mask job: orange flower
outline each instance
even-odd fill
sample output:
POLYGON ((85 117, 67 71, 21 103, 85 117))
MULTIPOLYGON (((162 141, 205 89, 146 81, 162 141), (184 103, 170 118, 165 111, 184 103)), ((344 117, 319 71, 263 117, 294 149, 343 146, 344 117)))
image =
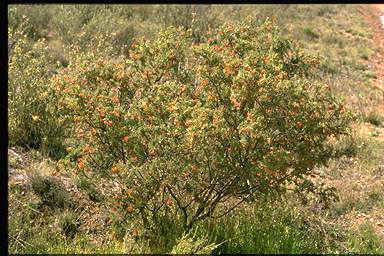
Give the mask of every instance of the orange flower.
POLYGON ((172 105, 171 104, 168 108, 169 113, 170 112, 173 112, 175 109, 176 108, 172 105))
POLYGON ((125 136, 123 139, 124 142, 127 142, 129 138, 128 136, 125 136))
POLYGON ((207 79, 203 79, 202 81, 201 79, 201 86, 206 86, 208 84, 208 80, 207 79))
POLYGON ((133 212, 133 207, 130 203, 127 207, 127 211, 130 213, 133 212))
POLYGON ((213 125, 216 125, 220 120, 220 116, 218 115, 216 115, 214 119, 212 121, 213 125))
POLYGON ((227 64, 224 69, 224 72, 227 77, 230 75, 231 69, 230 71, 230 66, 227 64))
POLYGON ((112 169, 112 173, 117 173, 119 171, 117 167, 115 166, 113 166, 112 169))
POLYGON ((85 168, 84 167, 84 163, 83 162, 79 162, 78 164, 78 168, 81 169, 85 168))
POLYGON ((127 195, 130 196, 132 194, 133 190, 134 189, 130 188, 127 190, 127 195))
POLYGON ((300 129, 304 126, 303 125, 302 122, 299 121, 296 123, 296 127, 300 129))
POLYGON ((173 204, 172 200, 169 198, 166 200, 166 205, 168 206, 172 206, 173 204))
POLYGON ((60 172, 56 170, 57 171, 52 172, 52 176, 60 176, 60 172))

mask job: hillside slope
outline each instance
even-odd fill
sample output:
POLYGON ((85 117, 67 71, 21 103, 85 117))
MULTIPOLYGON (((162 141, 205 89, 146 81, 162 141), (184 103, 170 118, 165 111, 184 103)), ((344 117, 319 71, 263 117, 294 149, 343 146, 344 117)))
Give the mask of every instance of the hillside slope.
MULTIPOLYGON (((270 13, 282 16, 277 22, 285 33, 302 45, 305 51, 322 57, 321 71, 315 79, 330 84, 335 95, 345 98, 346 103, 356 114, 350 139, 343 138, 335 143, 350 150, 350 155, 331 161, 327 167, 322 167, 325 183, 337 189, 339 201, 331 203, 328 208, 320 207, 316 198, 308 197, 308 206, 297 203, 295 198, 285 204, 275 202, 268 205, 247 205, 222 219, 205 222, 198 228, 209 235, 209 241, 217 244, 224 243, 216 252, 293 253, 302 252, 329 253, 384 253, 384 29, 378 17, 384 10, 384 5, 338 6, 334 5, 316 6, 299 5, 295 6, 264 6, 257 10, 262 17, 264 8, 270 13), (257 239, 268 242, 264 248, 253 245, 257 239)), ((67 159, 56 161, 46 156, 39 150, 29 150, 16 146, 8 149, 9 197, 9 253, 151 253, 146 241, 139 236, 140 232, 135 225, 122 218, 115 210, 113 194, 120 189, 120 183, 101 179, 93 182, 75 174, 76 164, 67 159)), ((244 8, 246 13, 250 11, 247 7, 230 7, 227 11, 244 8)), ((143 25, 149 26, 150 20, 143 25)))

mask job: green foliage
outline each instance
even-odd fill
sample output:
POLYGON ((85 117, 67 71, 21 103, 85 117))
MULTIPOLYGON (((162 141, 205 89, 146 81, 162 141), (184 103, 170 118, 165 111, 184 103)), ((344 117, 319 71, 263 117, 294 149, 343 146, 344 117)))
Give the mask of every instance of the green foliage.
POLYGON ((311 40, 319 38, 319 35, 312 30, 311 28, 307 27, 305 27, 304 30, 303 29, 305 35, 311 40))
POLYGON ((64 120, 59 118, 57 111, 56 100, 56 95, 49 85, 54 66, 50 57, 46 42, 43 40, 30 44, 24 32, 23 28, 28 27, 28 20, 25 20, 23 24, 16 31, 8 30, 8 37, 12 45, 9 49, 8 78, 8 115, 9 137, 9 144, 40 149, 46 154, 58 159, 65 155, 63 143, 66 134, 64 128, 68 123, 64 120))
MULTIPOLYGON (((10 144, 36 148, 57 159, 66 156, 64 144, 73 148, 62 163, 72 161, 65 167, 72 171, 75 167, 82 175, 76 185, 86 191, 92 200, 106 202, 88 178, 98 182, 99 175, 118 180, 123 186, 119 217, 112 220, 111 230, 117 240, 100 239, 109 246, 99 249, 87 235, 77 231, 73 239, 51 230, 51 219, 39 212, 46 209, 35 201, 22 204, 12 203, 10 218, 10 252, 42 253, 125 252, 142 242, 137 252, 191 251, 194 246, 231 240, 213 252, 334 252, 334 245, 327 244, 326 237, 334 234, 313 219, 304 223, 291 212, 271 204, 250 212, 240 211, 240 216, 225 215, 243 201, 259 204, 261 198, 272 196, 287 190, 325 192, 311 184, 313 169, 331 157, 345 155, 365 159, 357 168, 362 172, 382 173, 382 144, 345 137, 336 145, 325 143, 328 137, 344 133, 348 121, 335 98, 344 94, 347 103, 367 121, 380 127, 382 118, 365 109, 382 101, 382 94, 368 86, 373 73, 361 62, 373 55, 374 49, 368 40, 373 34, 362 24, 356 6, 254 5, 38 5, 10 5, 8 10, 9 24, 9 124, 10 144), (209 234, 214 240, 184 232, 199 222, 203 224, 220 214, 225 216, 209 234), (287 35, 302 44, 303 51, 318 56, 321 64, 316 67, 316 60, 307 56, 290 42, 281 38, 287 35), (248 14, 255 16, 253 21, 216 28, 228 21, 242 20, 248 14), (282 33, 262 23, 266 17, 274 17, 282 33), (155 32, 170 25, 184 28, 165 30, 155 39, 155 32), (129 227, 138 228, 141 237, 131 236, 129 227)), ((337 219, 355 209, 367 211, 367 207, 378 207, 383 197, 379 185, 366 193, 366 200, 347 191, 339 203, 332 206, 337 219)), ((42 182, 37 178, 34 182, 41 199, 54 209, 66 206, 66 196, 56 189, 50 180, 42 182)), ((350 238, 348 250, 374 252, 379 248, 370 228, 363 228, 350 238)), ((355 159, 336 159, 332 172, 345 179, 355 159)), ((59 216, 62 224, 75 223, 72 215, 59 216)), ((24 191, 16 184, 9 188, 21 199, 24 191)))
POLYGON ((349 245, 351 249, 350 252, 353 253, 360 253, 373 254, 371 253, 379 254, 384 252, 384 245, 376 233, 375 230, 370 222, 366 221, 364 224, 360 225, 356 231, 352 233, 348 240, 349 245))
POLYGON ((35 173, 30 176, 33 191, 41 198, 42 203, 52 208, 65 208, 71 206, 72 204, 70 197, 68 193, 58 179, 54 177, 48 176, 42 176, 36 173, 35 173))
POLYGON ((9 24, 11 24, 11 29, 16 30, 22 27, 24 32, 27 37, 36 41, 45 37, 47 33, 49 24, 51 24, 51 18, 53 14, 53 9, 48 5, 39 5, 38 7, 35 5, 20 5, 18 6, 10 5, 8 11, 8 16, 9 24), (24 24, 26 17, 32 26, 23 27, 23 22, 24 24))
POLYGON ((308 83, 305 78, 317 62, 295 48, 291 42, 280 37, 277 29, 269 21, 259 27, 251 19, 238 24, 222 26, 208 42, 196 44, 191 38, 192 30, 170 28, 159 33, 158 38, 151 41, 141 39, 130 51, 130 60, 111 60, 80 55, 71 67, 53 78, 56 93, 62 95, 58 101, 61 113, 73 116, 75 135, 82 151, 78 160, 78 170, 85 175, 95 177, 102 175, 120 180, 125 186, 124 193, 128 193, 128 203, 123 208, 128 218, 139 215, 143 225, 155 237, 170 231, 160 227, 167 220, 187 231, 197 222, 207 217, 216 217, 215 208, 224 202, 232 202, 232 209, 245 200, 257 200, 271 193, 281 193, 289 188, 300 192, 317 190, 310 178, 316 165, 326 163, 333 155, 332 147, 326 143, 328 137, 347 133, 348 116, 344 112, 343 106, 334 99, 326 86, 308 83))
POLYGON ((364 120, 376 126, 384 126, 384 117, 380 116, 380 114, 374 111, 370 111, 365 117, 364 120))
POLYGON ((217 244, 222 243, 214 252, 219 254, 246 253, 259 254, 282 253, 286 254, 307 253, 318 253, 326 250, 335 250, 334 239, 338 237, 329 238, 326 234, 330 234, 332 227, 322 224, 321 220, 316 219, 309 214, 300 214, 297 206, 291 202, 287 205, 283 205, 279 202, 261 201, 256 205, 250 205, 218 220, 210 222, 206 227, 209 232, 210 241, 217 244))
POLYGON ((348 157, 355 157, 358 153, 359 149, 361 146, 361 142, 359 139, 352 137, 342 137, 335 146, 339 151, 340 156, 341 155, 344 155, 348 157), (359 144, 360 142, 360 146, 359 144))
POLYGON ((184 233, 177 241, 175 245, 172 249, 171 254, 211 254, 219 245, 213 243, 209 243, 209 239, 207 237, 199 238, 194 230, 190 230, 188 233, 184 233))
POLYGON ((90 182, 87 178, 83 177, 80 176, 76 181, 76 186, 81 189, 86 191, 89 197, 92 201, 99 202, 103 201, 103 196, 97 189, 95 185, 90 182))
POLYGON ((63 234, 68 237, 73 238, 77 231, 78 227, 78 226, 76 222, 75 217, 73 213, 69 211, 65 211, 59 220, 59 226, 63 234))

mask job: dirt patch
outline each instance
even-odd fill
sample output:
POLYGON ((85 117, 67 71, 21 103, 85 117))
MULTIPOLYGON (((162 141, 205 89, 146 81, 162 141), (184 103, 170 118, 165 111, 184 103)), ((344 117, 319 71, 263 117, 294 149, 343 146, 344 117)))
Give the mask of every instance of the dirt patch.
POLYGON ((373 81, 375 85, 379 88, 384 92, 384 30, 383 25, 380 20, 379 17, 384 14, 384 4, 377 4, 373 5, 361 5, 361 9, 367 23, 374 32, 373 39, 375 43, 379 48, 379 50, 369 61, 372 67, 374 67, 376 71, 377 78, 373 81))
MULTIPOLYGON (((374 69, 376 76, 376 78, 371 81, 374 86, 378 88, 382 91, 384 98, 384 28, 382 23, 379 17, 384 14, 384 4, 376 4, 374 5, 361 5, 361 11, 364 17, 366 22, 373 32, 373 37, 372 39, 378 48, 378 51, 368 61, 368 65, 374 69)), ((373 132, 377 133, 378 139, 384 140, 384 128, 376 128, 371 125, 367 123, 363 124, 359 124, 357 128, 359 134, 365 134, 367 135, 373 132)), ((373 107, 380 116, 384 116, 384 102, 382 102, 373 107)))
MULTIPOLYGON (((384 29, 379 16, 384 15, 384 4, 376 4, 374 5, 360 5, 360 10, 367 24, 373 32, 372 40, 378 48, 375 54, 369 59, 367 64, 375 71, 376 77, 370 82, 382 92, 384 98, 384 29)), ((369 221, 374 227, 378 234, 384 237, 384 216, 382 213, 382 209, 373 209, 368 212, 359 212, 354 210, 345 216, 345 220, 355 226, 361 225, 369 221)), ((354 134, 359 135, 374 137, 378 140, 384 141, 384 127, 378 127, 366 122, 364 123, 357 123, 352 126, 354 134)), ((376 182, 382 182, 381 176, 378 181, 370 180, 364 181, 357 179, 355 184, 364 183, 362 186, 362 191, 354 191, 361 196, 365 193, 367 186, 371 185, 376 182)), ((384 102, 381 102, 372 107, 380 116, 384 116, 384 102)), ((357 172, 355 175, 359 175, 357 172)))
POLYGON ((375 137, 380 140, 383 141, 384 141, 384 127, 377 127, 369 123, 361 123, 357 124, 353 124, 352 128, 355 134, 362 136, 370 136, 375 137))

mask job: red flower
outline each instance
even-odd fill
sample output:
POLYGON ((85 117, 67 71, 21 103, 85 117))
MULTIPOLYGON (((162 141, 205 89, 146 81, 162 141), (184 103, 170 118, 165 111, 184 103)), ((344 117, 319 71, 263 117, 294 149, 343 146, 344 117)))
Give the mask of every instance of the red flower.
POLYGON ((85 168, 84 167, 84 163, 83 162, 79 162, 78 164, 78 168, 81 169, 85 168))
POLYGON ((296 124, 297 128, 301 129, 303 126, 302 122, 298 121, 296 124))
POLYGON ((172 206, 173 204, 172 200, 169 198, 166 200, 166 205, 168 206, 172 206))
POLYGON ((117 173, 119 171, 117 167, 115 166, 113 167, 112 168, 112 173, 117 173))

